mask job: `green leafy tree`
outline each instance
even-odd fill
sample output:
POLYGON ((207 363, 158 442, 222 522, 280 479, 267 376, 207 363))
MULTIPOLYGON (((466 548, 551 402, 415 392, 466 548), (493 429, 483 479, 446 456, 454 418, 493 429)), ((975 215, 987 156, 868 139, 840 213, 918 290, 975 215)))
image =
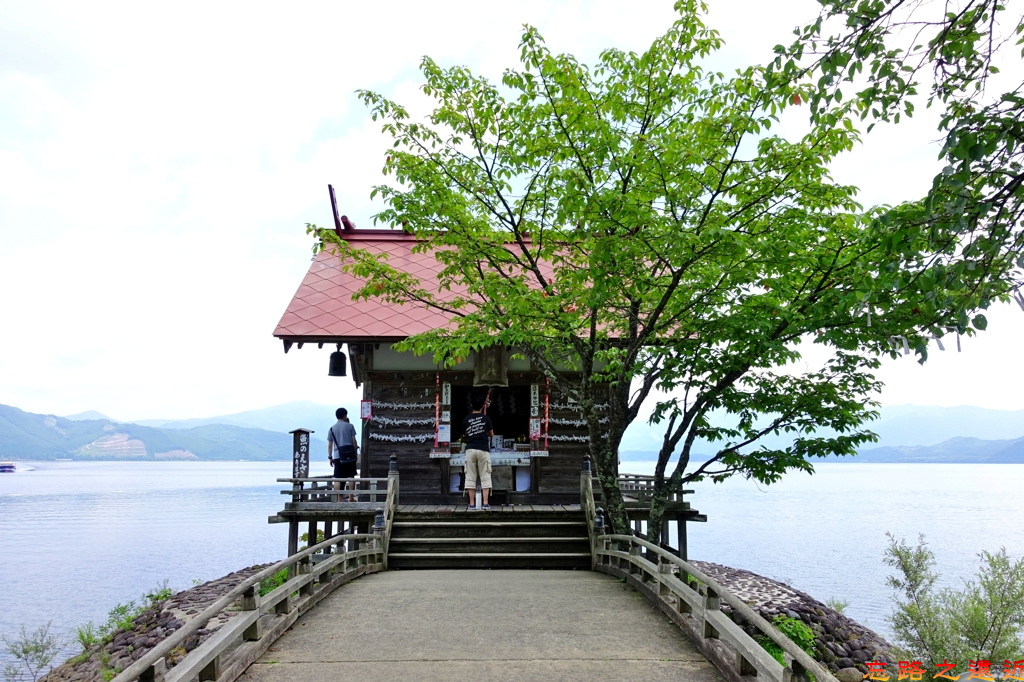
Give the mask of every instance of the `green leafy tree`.
POLYGON ((28 633, 24 625, 21 628, 19 636, 12 638, 2 635, 0 639, 3 643, 5 651, 12 660, 5 663, 3 672, 6 682, 21 682, 30 680, 34 682, 51 669, 54 660, 64 646, 60 638, 49 633, 52 622, 47 622, 32 633, 28 633))
MULTIPOLYGON (((927 194, 888 209, 880 216, 891 235, 887 255, 897 276, 880 279, 875 286, 884 313, 885 291, 895 288, 918 289, 925 297, 921 310, 926 314, 941 306, 957 311, 957 330, 967 326, 969 310, 987 307, 993 297, 1004 300, 1012 295, 1024 309, 1021 287, 1024 198, 1024 84, 1020 79, 1021 58, 1024 54, 1024 15, 1011 13, 1011 4, 995 0, 820 0, 822 10, 815 21, 797 30, 793 44, 776 46, 777 58, 769 67, 770 77, 784 81, 815 79, 808 100, 812 120, 832 116, 831 109, 844 100, 843 88, 856 90, 845 107, 871 123, 892 122, 912 116, 920 102, 941 111, 938 133, 945 142, 938 156, 945 162, 927 194), (975 286, 978 268, 998 273, 999 284, 981 289, 975 286), (1017 72, 1000 77, 997 62, 1010 62, 1017 72), (942 281, 948 290, 944 298, 931 289, 933 282, 942 281)), ((982 314, 972 324, 983 330, 987 322, 982 314)))
POLYGON ((1011 561, 1004 548, 994 555, 984 550, 979 556, 982 562, 976 581, 966 581, 962 589, 936 589, 935 557, 922 536, 914 548, 890 535, 885 562, 898 571, 887 580, 896 593, 893 599, 895 608, 889 619, 901 659, 919 661, 933 677, 938 670, 935 665, 946 660, 962 664, 966 661, 988 660, 996 664, 1018 660, 1024 648, 1024 559, 1011 561))
MULTIPOLYGON (((849 105, 832 103, 800 139, 788 140, 772 132, 783 112, 813 96, 814 84, 751 66, 726 77, 701 65, 722 44, 717 33, 704 25, 702 2, 678 1, 679 19, 642 54, 607 49, 593 68, 547 50, 537 30, 527 27, 521 41, 522 70, 506 70, 500 86, 459 67, 445 69, 423 58, 424 91, 436 104, 427 121, 414 121, 401 105, 375 92, 359 93, 394 142, 383 169, 395 182, 374 188, 387 204, 375 220, 416 233, 419 251, 430 252, 443 266, 437 283, 427 282, 347 243, 334 232, 309 225, 319 248, 337 250, 347 270, 366 282, 357 296, 425 306, 448 314, 450 325, 408 339, 397 346, 450 363, 492 343, 515 347, 579 402, 613 528, 630 532, 617 482, 617 452, 624 432, 648 399, 655 401, 651 422, 663 430, 649 529, 657 542, 668 491, 690 481, 738 474, 773 483, 788 469, 812 470, 810 458, 851 453, 874 436, 861 426, 875 414, 871 395, 880 388, 872 373, 895 342, 923 350, 926 336, 953 324, 967 332, 962 308, 926 305, 920 291, 924 284, 878 293, 877 281, 900 278, 909 258, 891 259, 918 245, 893 242, 885 211, 862 211, 854 188, 832 182, 827 165, 859 140, 849 105), (834 351, 823 364, 800 370, 801 342, 823 343, 834 351), (691 449, 699 437, 716 444, 711 460, 690 467, 691 449), (793 436, 785 447, 766 447, 761 438, 784 432, 793 436), (724 426, 709 419, 712 412, 733 418, 724 426), (885 316, 869 314, 884 298, 885 316)), ((992 271, 970 270, 976 293, 995 296, 992 271)), ((946 297, 945 279, 929 282, 931 295, 946 297)))

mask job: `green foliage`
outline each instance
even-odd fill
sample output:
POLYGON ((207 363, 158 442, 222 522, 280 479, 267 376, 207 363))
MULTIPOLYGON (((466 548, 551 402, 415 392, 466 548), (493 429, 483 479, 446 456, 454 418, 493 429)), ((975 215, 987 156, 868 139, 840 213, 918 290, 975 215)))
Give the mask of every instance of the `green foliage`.
MULTIPOLYGON (((777 629, 791 640, 799 647, 813 657, 815 656, 814 647, 814 633, 803 621, 779 614, 774 619, 774 624, 777 629)), ((785 666, 785 650, 768 637, 764 635, 757 637, 757 643, 781 664, 785 666)))
POLYGON ((141 603, 131 601, 115 605, 108 613, 107 621, 98 626, 91 622, 78 626, 75 632, 77 642, 82 646, 83 654, 89 649, 97 644, 104 643, 110 640, 116 632, 130 630, 133 626, 135 619, 148 609, 157 607, 173 595, 173 591, 168 585, 166 578, 162 583, 141 596, 141 603))
POLYGON ((288 580, 288 569, 282 569, 269 577, 261 580, 260 585, 259 592, 261 596, 265 596, 288 580))
POLYGON ((75 630, 76 641, 80 644, 83 653, 100 642, 102 637, 99 631, 96 627, 94 623, 90 621, 83 625, 77 626, 75 630))
POLYGON ((169 587, 169 582, 166 578, 162 583, 152 590, 144 594, 143 597, 149 606, 154 606, 163 602, 170 598, 174 594, 173 590, 169 587))
MULTIPOLYGON (((312 544, 318 544, 326 539, 324 533, 323 529, 318 529, 316 532, 316 542, 312 544)), ((300 541, 307 543, 301 548, 304 549, 310 547, 308 533, 304 533, 300 535, 300 541)))
POLYGON ((36 681, 46 672, 52 669, 52 662, 62 649, 64 645, 60 638, 49 633, 52 621, 41 626, 30 634, 25 626, 21 627, 19 636, 10 639, 5 635, 0 635, 4 650, 12 660, 4 664, 3 674, 6 682, 36 681))
POLYGON ((975 313, 996 299, 1006 300, 1024 281, 1021 218, 1024 213, 1024 146, 1020 144, 1024 130, 1024 83, 1010 80, 1010 89, 999 93, 988 87, 1001 53, 1011 61, 1018 61, 1017 51, 1024 42, 1024 16, 1008 14, 1009 5, 995 0, 953 0, 943 3, 913 3, 902 0, 823 0, 819 19, 796 31, 797 37, 790 46, 779 45, 770 73, 781 80, 818 77, 808 99, 813 120, 828 115, 839 99, 840 85, 853 84, 863 88, 842 107, 864 119, 897 123, 914 113, 916 103, 939 109, 938 135, 945 141, 939 155, 944 164, 926 195, 882 211, 878 228, 889 236, 882 244, 887 267, 896 277, 882 277, 870 298, 891 288, 918 289, 920 316, 931 317, 938 310, 948 310, 952 319, 945 326, 960 333, 987 328, 986 316, 975 313), (975 288, 978 269, 992 272, 985 287, 975 288))
POLYGON ((889 542, 885 562, 896 570, 896 574, 889 577, 888 584, 895 590, 893 614, 888 617, 901 659, 921 661, 931 675, 939 671, 933 665, 941 661, 988 660, 992 661, 1015 660, 1024 649, 1024 558, 1011 562, 1004 547, 995 554, 984 551, 979 554, 982 564, 975 580, 965 582, 961 589, 936 589, 935 557, 922 536, 914 547, 889 535, 889 542))
POLYGON ((404 106, 372 91, 358 93, 393 142, 382 169, 391 182, 374 188, 387 207, 373 219, 417 235, 416 251, 430 253, 442 267, 438 281, 423 281, 328 230, 308 225, 318 248, 337 251, 346 270, 365 282, 357 297, 426 306, 449 317, 451 324, 410 338, 396 345, 449 365, 492 343, 516 348, 580 404, 612 529, 630 532, 616 478, 618 448, 624 431, 658 390, 670 393, 656 402, 651 422, 663 430, 649 528, 656 543, 667 490, 708 477, 718 482, 736 473, 769 484, 790 470, 813 471, 812 458, 851 454, 875 437, 863 425, 877 415, 871 396, 881 387, 873 373, 900 336, 924 359, 929 338, 951 327, 968 334, 971 319, 1002 291, 1003 262, 971 268, 965 255, 918 226, 893 234, 889 209, 862 210, 853 187, 832 182, 828 164, 860 141, 852 104, 821 99, 806 136, 791 140, 775 132, 781 115, 819 91, 810 74, 786 76, 753 65, 728 76, 703 69, 705 58, 722 46, 718 33, 704 25, 705 4, 696 0, 678 1, 679 19, 641 53, 606 49, 593 67, 548 50, 537 30, 527 26, 520 41, 522 69, 505 71, 500 86, 461 67, 444 68, 424 57, 422 91, 436 102, 428 121, 412 121, 404 106), (833 353, 823 364, 800 371, 803 343, 826 345, 833 353), (708 461, 689 468, 691 449, 697 438, 712 442, 717 450, 708 461), (789 445, 767 448, 760 440, 770 434, 792 436, 789 445), (944 245, 941 272, 930 258, 939 242, 944 245), (730 416, 724 426, 712 426, 711 413, 730 416))
POLYGON ((834 597, 830 597, 825 602, 826 606, 841 614, 845 613, 845 609, 851 605, 849 601, 834 597))
POLYGON ((814 641, 814 632, 801 620, 781 615, 777 615, 774 619, 775 626, 798 646, 805 651, 813 655, 814 641))
POLYGON ((110 682, 116 675, 118 671, 116 668, 109 668, 110 659, 110 655, 104 651, 100 656, 100 673, 104 682, 110 682))
POLYGON ((785 652, 782 648, 769 638, 765 636, 761 636, 757 638, 758 644, 763 648, 778 662, 783 665, 785 665, 785 659, 784 661, 785 652))

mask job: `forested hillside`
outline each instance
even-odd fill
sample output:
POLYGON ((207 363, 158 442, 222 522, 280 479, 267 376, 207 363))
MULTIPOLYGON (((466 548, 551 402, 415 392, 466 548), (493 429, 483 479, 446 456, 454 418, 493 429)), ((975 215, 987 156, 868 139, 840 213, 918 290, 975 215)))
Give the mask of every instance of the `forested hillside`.
MULTIPOLYGON (((0 405, 0 457, 23 460, 74 459, 115 459, 148 460, 161 459, 240 460, 272 460, 289 459, 291 455, 291 436, 287 433, 219 424, 206 425, 185 429, 165 429, 99 419, 75 420, 55 416, 30 413, 10 406, 0 405)), ((314 440, 312 453, 326 453, 326 442, 314 440)))

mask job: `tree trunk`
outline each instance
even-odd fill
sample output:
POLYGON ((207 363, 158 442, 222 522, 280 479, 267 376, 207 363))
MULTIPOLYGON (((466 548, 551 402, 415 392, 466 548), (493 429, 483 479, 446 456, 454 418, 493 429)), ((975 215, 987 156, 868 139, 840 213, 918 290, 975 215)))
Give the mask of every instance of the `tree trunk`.
POLYGON ((662 541, 661 534, 668 490, 665 480, 656 480, 651 502, 647 530, 647 540, 658 547, 662 541))

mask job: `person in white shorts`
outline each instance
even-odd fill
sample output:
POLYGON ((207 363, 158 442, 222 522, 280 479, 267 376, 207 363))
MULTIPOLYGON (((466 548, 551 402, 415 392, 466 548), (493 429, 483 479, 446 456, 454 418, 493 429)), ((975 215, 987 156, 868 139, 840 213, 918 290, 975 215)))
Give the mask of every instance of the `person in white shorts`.
POLYGON ((482 490, 482 510, 490 510, 489 497, 491 486, 490 438, 494 435, 492 422, 483 412, 485 401, 485 396, 475 396, 472 401, 472 413, 463 419, 463 424, 466 440, 465 485, 469 498, 469 510, 476 510, 476 486, 479 479, 482 490))

